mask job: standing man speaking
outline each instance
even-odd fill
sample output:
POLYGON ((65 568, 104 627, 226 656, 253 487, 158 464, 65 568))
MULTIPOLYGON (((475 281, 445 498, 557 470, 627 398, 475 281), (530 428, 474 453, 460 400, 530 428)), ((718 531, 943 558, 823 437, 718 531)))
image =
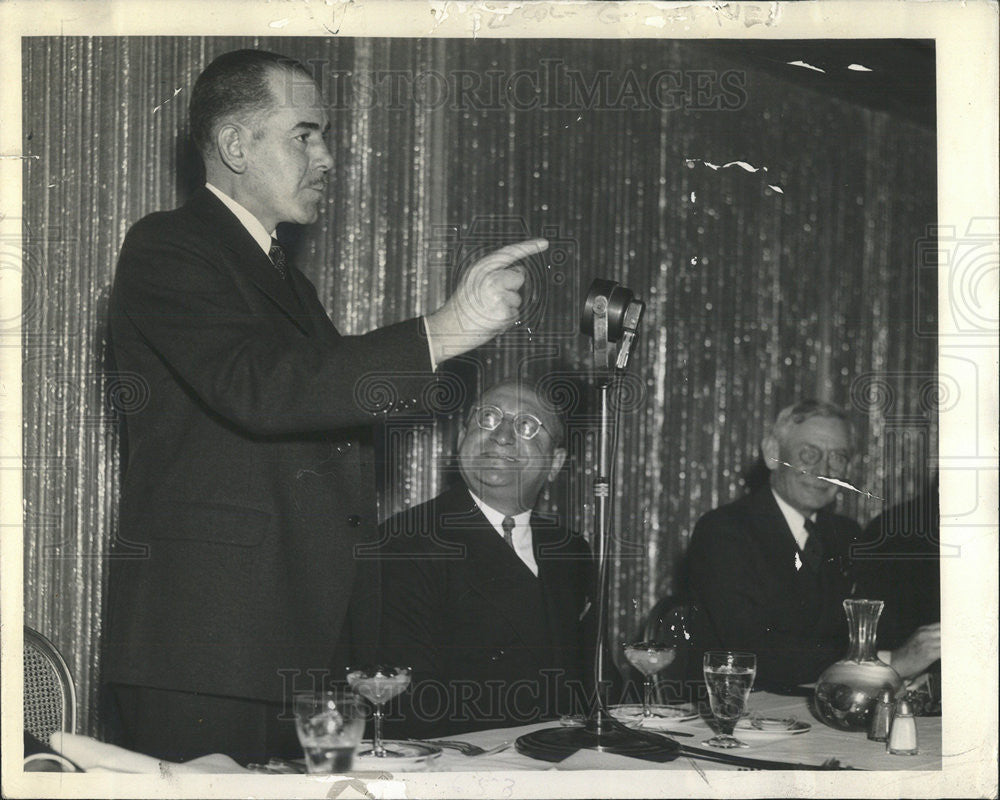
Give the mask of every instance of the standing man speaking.
POLYGON ((330 124, 317 85, 302 64, 272 53, 245 49, 221 55, 197 78, 190 101, 191 132, 205 164, 206 183, 178 210, 146 216, 129 231, 122 246, 111 303, 112 340, 117 369, 139 375, 148 387, 149 403, 126 418, 119 543, 111 561, 104 675, 118 710, 123 745, 167 760, 182 760, 209 752, 226 752, 242 762, 299 752, 291 723, 278 717, 291 682, 311 683, 309 674, 367 659, 378 634, 379 564, 355 558, 355 545, 378 539, 370 427, 387 412, 416 408, 437 364, 488 341, 508 328, 518 316, 524 274, 514 263, 548 247, 541 238, 508 246, 474 263, 447 302, 435 313, 357 336, 343 336, 334 328, 308 279, 289 262, 273 235, 280 222, 314 223, 333 161, 323 137, 330 124), (365 400, 366 375, 385 380, 396 372, 394 403, 376 408, 365 400))

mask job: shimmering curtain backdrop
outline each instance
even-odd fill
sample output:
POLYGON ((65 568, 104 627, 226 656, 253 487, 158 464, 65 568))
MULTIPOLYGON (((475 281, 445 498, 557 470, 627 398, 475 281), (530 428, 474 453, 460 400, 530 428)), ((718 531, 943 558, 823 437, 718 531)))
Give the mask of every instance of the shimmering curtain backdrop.
MULTIPOLYGON (((473 253, 530 235, 549 237, 553 247, 529 267, 524 323, 466 360, 469 391, 513 371, 540 375, 574 408, 569 464, 543 502, 592 537, 594 433, 589 389, 571 381, 590 365, 590 344, 576 331, 586 289, 595 276, 619 280, 647 304, 640 342, 621 394, 610 641, 632 635, 656 598, 680 591, 683 554, 696 517, 743 492, 766 423, 782 406, 802 396, 819 396, 851 407, 862 436, 852 481, 873 496, 844 492, 841 510, 865 523, 890 503, 914 495, 936 453, 936 416, 950 391, 936 379, 936 278, 933 259, 924 258, 935 220, 935 141, 933 120, 927 123, 815 90, 745 57, 743 45, 647 40, 496 40, 163 38, 31 38, 23 40, 24 317, 25 622, 52 638, 71 664, 81 700, 81 729, 96 733, 102 603, 109 543, 115 534, 119 482, 118 417, 143 400, 143 385, 109 368, 106 309, 118 248, 128 227, 146 213, 177 206, 200 180, 187 134, 186 108, 193 80, 214 55, 240 47, 263 47, 309 63, 331 107, 335 176, 318 224, 283 233, 340 330, 352 334, 436 309, 473 253)), ((442 418, 414 428, 385 430, 380 482, 383 517, 438 492, 455 441, 456 419, 442 418)))

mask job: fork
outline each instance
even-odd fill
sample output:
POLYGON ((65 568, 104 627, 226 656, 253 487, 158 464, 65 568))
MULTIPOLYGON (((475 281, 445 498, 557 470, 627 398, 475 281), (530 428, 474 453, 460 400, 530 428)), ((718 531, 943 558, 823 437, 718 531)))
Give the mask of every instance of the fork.
POLYGON ((468 742, 455 740, 426 740, 410 739, 407 741, 419 742, 457 750, 462 754, 466 756, 478 756, 494 754, 502 751, 510 747, 511 741, 505 741, 493 748, 485 749, 477 745, 468 742))
MULTIPOLYGON (((585 717, 581 714, 565 715, 560 718, 560 724, 567 727, 580 727, 585 725, 585 717)), ((670 736, 687 737, 695 737, 694 733, 683 731, 660 728, 653 728, 651 729, 645 729, 656 733, 670 736)), ((642 719, 639 719, 630 724, 617 720, 618 723, 630 728, 643 728, 642 719)), ((666 718, 661 715, 656 715, 660 718, 666 718)))

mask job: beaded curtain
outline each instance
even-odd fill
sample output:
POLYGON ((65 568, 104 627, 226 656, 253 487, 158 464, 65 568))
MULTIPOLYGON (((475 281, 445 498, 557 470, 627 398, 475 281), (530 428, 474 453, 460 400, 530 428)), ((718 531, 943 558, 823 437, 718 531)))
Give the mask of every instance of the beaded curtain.
MULTIPOLYGON (((766 424, 782 406, 801 396, 816 396, 850 406, 862 436, 852 481, 873 496, 844 492, 840 510, 865 523, 890 503, 915 494, 936 451, 935 417, 948 392, 936 382, 936 277, 914 254, 935 219, 934 130, 802 88, 741 63, 739 50, 708 53, 689 41, 480 40, 111 37, 24 39, 24 354, 25 622, 50 636, 67 657, 78 686, 81 730, 97 733, 96 694, 106 552, 116 527, 119 476, 117 417, 142 400, 142 387, 107 370, 107 303, 118 249, 127 228, 146 213, 180 204, 199 179, 186 138, 186 106, 194 78, 216 54, 243 46, 276 50, 310 63, 332 110, 333 183, 317 225, 283 234, 341 332, 356 333, 436 309, 477 252, 528 236, 546 235, 553 246, 528 264, 521 324, 461 361, 469 396, 494 379, 518 372, 541 378, 549 393, 570 407, 568 465, 540 502, 592 538, 595 443, 589 341, 577 332, 589 281, 598 276, 621 282, 646 303, 638 346, 614 404, 619 416, 610 625, 611 642, 633 635, 656 598, 680 591, 682 559, 697 516, 743 492, 766 424)), ((379 477, 382 517, 433 496, 444 483, 461 419, 443 414, 422 424, 383 431, 379 477)))

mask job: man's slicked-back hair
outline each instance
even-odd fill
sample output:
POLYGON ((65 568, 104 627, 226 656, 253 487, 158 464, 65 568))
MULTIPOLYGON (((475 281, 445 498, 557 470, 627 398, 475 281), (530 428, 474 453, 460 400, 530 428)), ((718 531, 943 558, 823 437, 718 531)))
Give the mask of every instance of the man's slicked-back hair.
POLYGON ((269 51, 246 49, 224 53, 213 60, 198 77, 192 91, 189 112, 192 141, 204 157, 210 153, 214 145, 215 130, 225 117, 246 117, 270 108, 275 101, 269 86, 269 75, 272 70, 281 69, 297 72, 311 79, 312 75, 304 65, 294 59, 269 51))
POLYGON ((855 427, 848 413, 842 408, 834 404, 814 399, 806 399, 785 407, 779 413, 769 433, 780 443, 783 443, 793 427, 800 424, 813 417, 820 417, 837 419, 844 423, 848 433, 848 440, 853 451, 856 446, 856 432, 855 427))

